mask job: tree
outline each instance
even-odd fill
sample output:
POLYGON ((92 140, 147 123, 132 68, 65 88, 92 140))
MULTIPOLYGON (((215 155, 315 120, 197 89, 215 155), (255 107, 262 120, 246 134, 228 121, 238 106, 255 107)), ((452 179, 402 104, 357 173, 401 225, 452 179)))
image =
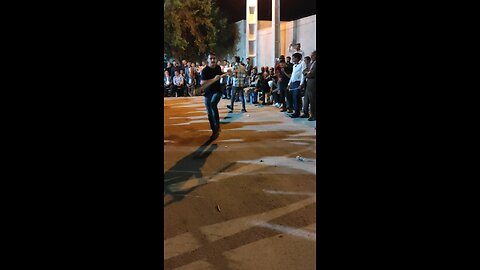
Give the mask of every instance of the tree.
POLYGON ((239 40, 239 30, 236 24, 232 24, 228 25, 228 20, 222 16, 219 9, 215 8, 213 12, 214 18, 220 18, 215 21, 215 27, 220 30, 217 35, 217 40, 216 45, 214 50, 219 57, 224 58, 235 53, 236 51, 236 45, 239 40))
POLYGON ((212 50, 217 51, 217 56, 221 57, 234 49, 235 43, 238 39, 238 31, 230 32, 232 28, 227 26, 227 20, 223 17, 218 9, 211 0, 164 0, 164 46, 165 52, 168 58, 186 58, 192 61, 200 61, 205 59, 207 54, 212 50))

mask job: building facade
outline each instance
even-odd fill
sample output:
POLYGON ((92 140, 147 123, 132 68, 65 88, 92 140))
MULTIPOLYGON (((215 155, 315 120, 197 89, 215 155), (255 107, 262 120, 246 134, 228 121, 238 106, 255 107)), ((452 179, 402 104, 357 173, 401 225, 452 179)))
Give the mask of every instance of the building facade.
MULTIPOLYGON (((301 48, 305 55, 310 55, 316 48, 316 15, 306 17, 292 21, 280 21, 280 54, 291 57, 292 53, 289 49, 291 43, 301 43, 301 48)), ((272 21, 265 21, 257 21, 256 38, 255 58, 254 65, 259 66, 273 66, 274 53, 273 42, 272 21)), ((240 39, 236 47, 236 55, 239 55, 243 60, 252 52, 247 52, 248 44, 249 40, 247 34, 247 20, 242 20, 235 23, 238 27, 240 39)))

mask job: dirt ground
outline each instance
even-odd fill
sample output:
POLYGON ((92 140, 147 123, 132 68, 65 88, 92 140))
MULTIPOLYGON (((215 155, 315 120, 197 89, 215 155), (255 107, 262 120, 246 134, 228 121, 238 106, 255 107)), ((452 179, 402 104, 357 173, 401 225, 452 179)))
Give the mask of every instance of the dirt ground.
POLYGON ((315 269, 316 227, 316 123, 301 119, 291 119, 272 106, 259 106, 247 105, 247 113, 240 113, 241 103, 235 103, 234 113, 227 113, 227 100, 221 100, 219 107, 222 133, 214 142, 208 142, 211 133, 202 96, 183 98, 165 98, 164 117, 165 122, 164 153, 164 269, 251 269, 276 270, 315 269), (304 161, 296 160, 297 155, 304 157, 304 161))

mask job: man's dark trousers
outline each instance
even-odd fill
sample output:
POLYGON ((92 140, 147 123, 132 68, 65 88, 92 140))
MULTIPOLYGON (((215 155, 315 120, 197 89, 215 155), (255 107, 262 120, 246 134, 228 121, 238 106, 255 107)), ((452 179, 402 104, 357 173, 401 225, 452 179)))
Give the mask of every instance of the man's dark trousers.
POLYGON ((301 92, 299 88, 300 86, 300 81, 295 81, 297 82, 292 82, 290 86, 290 90, 292 97, 294 113, 296 116, 300 115, 301 107, 301 92))
POLYGON ((233 86, 232 89, 231 104, 231 108, 232 112, 234 108, 234 103, 236 95, 239 94, 239 98, 241 98, 242 102, 242 109, 245 110, 245 104, 244 91, 244 87, 239 87, 233 86))
POLYGON ((222 94, 221 92, 207 92, 204 97, 206 109, 207 110, 208 118, 210 125, 211 128, 213 132, 218 132, 220 125, 219 115, 217 106, 221 98, 222 94))
POLYGON ((309 82, 305 82, 305 90, 303 106, 303 113, 306 115, 310 115, 309 110, 310 109, 310 105, 311 101, 310 102, 311 97, 309 96, 307 88, 307 83, 309 82))

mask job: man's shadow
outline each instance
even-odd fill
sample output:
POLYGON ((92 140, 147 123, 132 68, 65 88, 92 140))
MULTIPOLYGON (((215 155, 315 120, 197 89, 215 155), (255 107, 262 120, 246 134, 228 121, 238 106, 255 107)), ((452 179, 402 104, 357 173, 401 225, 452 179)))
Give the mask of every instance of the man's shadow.
POLYGON ((218 146, 217 144, 210 145, 214 140, 209 139, 196 150, 190 154, 178 161, 174 166, 164 173, 164 199, 168 194, 174 198, 163 206, 165 207, 172 203, 182 200, 186 195, 194 190, 199 186, 207 183, 207 180, 202 177, 201 169, 205 163, 208 157, 218 146), (198 180, 199 184, 189 189, 180 191, 183 184, 193 176, 198 180))

